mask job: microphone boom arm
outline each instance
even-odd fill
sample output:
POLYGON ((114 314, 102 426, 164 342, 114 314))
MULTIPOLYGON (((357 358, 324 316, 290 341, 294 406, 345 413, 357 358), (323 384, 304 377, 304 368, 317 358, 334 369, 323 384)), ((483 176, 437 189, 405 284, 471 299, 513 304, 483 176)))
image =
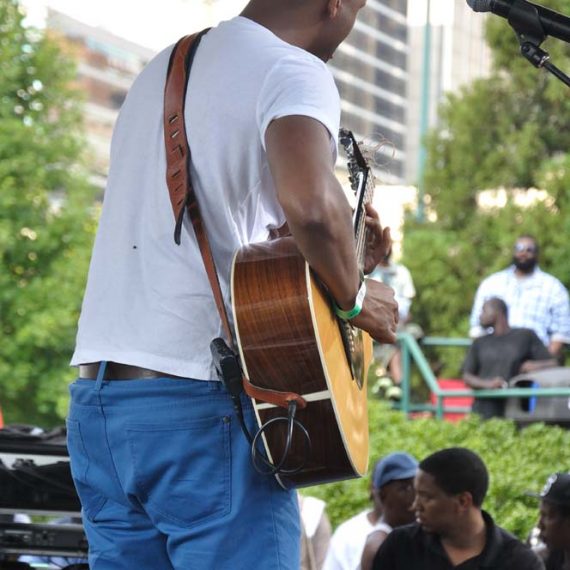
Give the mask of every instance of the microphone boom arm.
POLYGON ((508 16, 508 22, 515 32, 521 47, 521 54, 536 68, 545 68, 566 85, 570 88, 570 77, 550 62, 550 55, 544 50, 540 48, 540 44, 546 39, 547 35, 543 29, 538 11, 534 5, 524 0, 514 0, 508 16))

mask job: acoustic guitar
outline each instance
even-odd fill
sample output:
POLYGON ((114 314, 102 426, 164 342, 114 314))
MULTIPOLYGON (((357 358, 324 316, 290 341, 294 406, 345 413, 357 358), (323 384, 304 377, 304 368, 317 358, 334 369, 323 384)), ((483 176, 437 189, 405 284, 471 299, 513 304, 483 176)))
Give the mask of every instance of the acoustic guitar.
MULTIPOLYGON (((296 418, 306 429, 311 441, 311 449, 308 455, 303 435, 296 429, 286 467, 293 467, 305 461, 304 468, 292 475, 275 475, 282 487, 305 486, 362 476, 368 470, 367 372, 372 356, 372 341, 368 334, 337 318, 332 308, 332 301, 324 286, 313 273, 292 239, 288 236, 245 246, 238 250, 233 260, 231 286, 234 322, 243 371, 252 384, 266 389, 295 392, 307 401, 307 407, 297 411, 296 418)), ((373 173, 351 132, 341 128, 340 141, 346 152, 351 187, 355 194, 355 205, 353 217, 357 259, 363 269, 366 239, 365 204, 372 200, 374 185, 373 173)), ((287 430, 282 422, 264 432, 263 441, 267 457, 274 462, 280 458, 285 445, 287 430)), ((256 416, 260 426, 273 418, 287 416, 287 410, 253 399, 256 416)))

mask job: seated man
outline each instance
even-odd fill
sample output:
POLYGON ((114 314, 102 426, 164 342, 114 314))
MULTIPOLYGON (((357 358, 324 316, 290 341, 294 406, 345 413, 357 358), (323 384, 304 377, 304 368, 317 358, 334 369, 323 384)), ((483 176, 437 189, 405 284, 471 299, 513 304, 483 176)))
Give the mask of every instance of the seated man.
MULTIPOLYGON (((500 389, 508 386, 508 380, 520 373, 529 372, 549 367, 557 366, 557 362, 537 336, 532 330, 523 328, 510 328, 508 321, 508 310, 504 301, 495 297, 484 302, 480 317, 481 327, 494 329, 491 334, 475 339, 467 355, 463 365, 463 379, 467 385, 474 389, 500 389)), ((475 398, 472 410, 486 419, 493 417, 500 417, 504 416, 505 398, 475 398)))
POLYGON ((488 473, 485 465, 479 456, 466 448, 450 448, 436 452, 420 462, 415 481, 416 497, 414 503, 416 523, 393 530, 380 547, 373 563, 373 570, 450 570, 457 567, 473 570, 492 568, 503 570, 543 570, 543 564, 531 550, 506 531, 495 525, 492 518, 480 509, 488 488, 488 473))
POLYGON ((540 538, 546 545, 548 549, 546 556, 546 570, 567 570, 570 566, 570 473, 557 473, 549 478, 543 490, 540 494, 541 501, 540 508, 540 517, 538 526, 540 531, 540 538))
POLYGON ((374 509, 365 511, 339 525, 332 537, 323 570, 355 570, 359 568, 364 546, 368 535, 375 530, 380 530, 386 534, 390 532, 392 527, 409 522, 408 518, 401 512, 409 509, 413 500, 413 479, 417 470, 417 460, 407 453, 398 452, 387 455, 376 464, 372 475, 371 486, 371 498, 374 509), (390 513, 389 522, 385 520, 385 514, 382 510, 387 507, 390 513))
POLYGON ((484 301, 492 297, 500 297, 507 303, 511 316, 511 324, 516 327, 532 329, 548 348, 551 355, 563 359, 564 344, 570 343, 570 301, 567 289, 557 278, 541 270, 538 264, 540 252, 537 239, 528 234, 519 236, 514 245, 511 266, 484 279, 477 290, 470 318, 471 322, 470 336, 477 337, 484 333, 484 328, 477 326, 481 309, 484 301))

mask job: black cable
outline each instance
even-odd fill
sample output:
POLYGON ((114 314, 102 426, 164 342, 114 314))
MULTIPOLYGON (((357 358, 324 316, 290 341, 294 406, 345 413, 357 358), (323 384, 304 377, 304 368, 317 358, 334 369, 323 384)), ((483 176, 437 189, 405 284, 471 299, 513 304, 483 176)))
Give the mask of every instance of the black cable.
POLYGON ((295 419, 297 406, 297 402, 293 400, 289 404, 287 417, 279 417, 273 418, 261 426, 254 437, 251 449, 252 459, 255 469, 260 473, 266 475, 292 475, 297 473, 303 469, 307 463, 311 448, 311 440, 308 432, 301 422, 295 419), (270 461, 264 454, 261 454, 258 448, 258 442, 262 435, 277 424, 287 422, 287 436, 284 450, 280 460, 275 464, 270 461), (293 468, 285 469, 284 466, 289 458, 295 427, 301 430, 304 437, 304 456, 299 466, 293 468), (269 466, 269 469, 264 469, 261 465, 269 466))
POLYGON ((241 404, 241 400, 239 396, 236 397, 232 396, 232 400, 238 421, 243 432, 249 444, 252 445, 253 443, 253 438, 250 433, 247 427, 243 413, 243 409, 241 404))
POLYGON ((295 419, 297 406, 297 402, 293 400, 289 403, 287 417, 279 417, 273 418, 261 426, 253 438, 246 425, 240 398, 239 397, 232 397, 234 408, 241 428, 247 440, 251 447, 251 456, 253 465, 257 472, 264 475, 293 475, 303 469, 307 462, 310 452, 312 446, 310 436, 308 432, 301 422, 295 419), (287 436, 284 450, 279 461, 275 464, 270 460, 264 452, 259 449, 261 436, 265 433, 272 427, 283 422, 287 422, 287 436), (289 458, 295 427, 301 430, 304 437, 304 456, 300 465, 294 468, 284 469, 283 467, 289 458))
POLYGON ((237 354, 229 347, 224 339, 220 337, 215 339, 209 344, 216 372, 231 398, 235 412, 242 430, 251 448, 252 461, 255 469, 260 473, 268 475, 291 475, 297 473, 306 465, 311 448, 311 440, 306 428, 295 417, 298 403, 294 400, 289 402, 287 417, 277 417, 270 420, 261 426, 253 438, 246 425, 242 409, 241 396, 244 390, 243 385, 243 373, 237 354), (260 439, 271 427, 283 422, 287 422, 287 434, 284 451, 276 466, 258 447, 260 439), (293 440, 295 426, 299 429, 304 437, 304 456, 300 465, 291 469, 285 469, 284 466, 289 457, 293 440))

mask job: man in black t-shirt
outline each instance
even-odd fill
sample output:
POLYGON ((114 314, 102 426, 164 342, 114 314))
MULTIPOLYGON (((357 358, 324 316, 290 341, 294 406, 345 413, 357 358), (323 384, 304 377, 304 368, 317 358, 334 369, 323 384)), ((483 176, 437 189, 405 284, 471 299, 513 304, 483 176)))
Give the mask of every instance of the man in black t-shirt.
POLYGON ((506 531, 495 525, 491 517, 480 509, 488 487, 488 472, 481 458, 470 450, 463 448, 449 448, 434 453, 421 462, 415 480, 416 497, 413 506, 416 516, 417 523, 394 529, 379 548, 374 561, 373 570, 544 570, 543 563, 531 550, 506 531))
MULTIPOLYGON (((497 389, 506 388, 510 379, 520 373, 530 372, 557 365, 556 359, 552 357, 545 346, 532 330, 523 328, 509 328, 507 306, 503 300, 495 297, 484 302, 480 318, 482 328, 493 328, 492 334, 475 339, 467 355, 463 365, 463 379, 467 385, 474 389, 497 389)), ((493 417, 502 417, 504 414, 505 398, 476 398, 472 410, 486 419, 493 417)))

